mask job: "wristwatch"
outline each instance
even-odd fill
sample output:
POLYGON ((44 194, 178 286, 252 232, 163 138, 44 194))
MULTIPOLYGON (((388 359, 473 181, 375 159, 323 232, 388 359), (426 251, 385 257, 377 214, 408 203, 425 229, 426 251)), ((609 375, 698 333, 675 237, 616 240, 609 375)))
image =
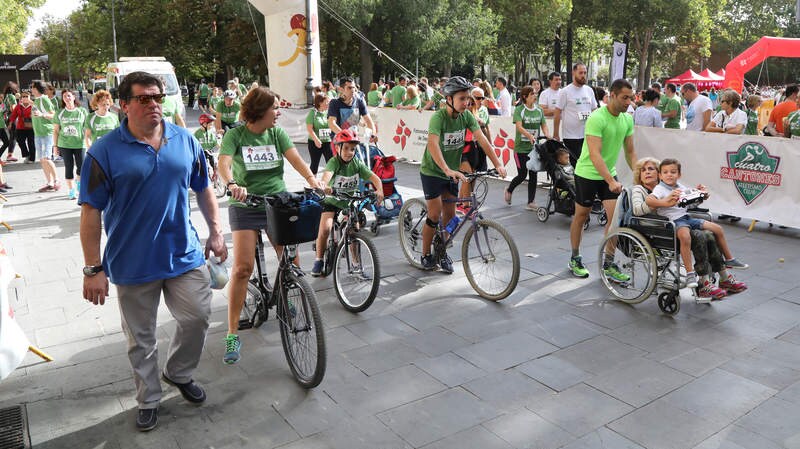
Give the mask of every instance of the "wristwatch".
POLYGON ((84 266, 83 269, 83 274, 86 276, 91 277, 97 274, 102 271, 103 271, 103 267, 102 265, 98 265, 96 266, 84 266))

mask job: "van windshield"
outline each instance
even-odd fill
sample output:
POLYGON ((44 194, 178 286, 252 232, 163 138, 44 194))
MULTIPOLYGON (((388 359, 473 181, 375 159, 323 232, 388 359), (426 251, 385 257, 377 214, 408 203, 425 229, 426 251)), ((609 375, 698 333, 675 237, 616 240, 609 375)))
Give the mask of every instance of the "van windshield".
POLYGON ((170 95, 179 95, 180 91, 178 83, 176 77, 174 73, 170 73, 166 74, 154 74, 164 82, 165 88, 165 94, 170 95))

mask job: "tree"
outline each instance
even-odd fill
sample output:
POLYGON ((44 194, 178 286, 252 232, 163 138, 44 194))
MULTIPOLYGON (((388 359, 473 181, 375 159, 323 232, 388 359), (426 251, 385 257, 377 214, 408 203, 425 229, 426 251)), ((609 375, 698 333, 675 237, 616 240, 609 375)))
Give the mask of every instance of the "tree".
POLYGON ((22 53, 23 49, 21 43, 27 29, 29 19, 32 17, 33 10, 43 5, 45 0, 0 0, 0 9, 3 13, 3 19, 0 23, 0 54, 7 54, 22 53))

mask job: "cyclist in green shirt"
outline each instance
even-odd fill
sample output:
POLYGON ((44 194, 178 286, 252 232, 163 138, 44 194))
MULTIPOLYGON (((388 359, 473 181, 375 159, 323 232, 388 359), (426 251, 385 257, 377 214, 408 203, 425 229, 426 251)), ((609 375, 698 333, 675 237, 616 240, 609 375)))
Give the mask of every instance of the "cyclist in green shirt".
POLYGON ((236 123, 240 120, 240 103, 236 99, 236 91, 232 90, 226 90, 224 96, 224 100, 215 106, 216 114, 216 119, 215 126, 219 134, 220 133, 226 130, 236 127, 236 123))
POLYGON ((458 181, 466 182, 464 175, 458 170, 465 144, 466 130, 470 130, 484 152, 490 159, 501 177, 505 177, 506 171, 489 142, 481 131, 477 121, 471 113, 466 112, 469 104, 469 93, 473 86, 461 76, 449 78, 441 90, 447 105, 434 113, 430 120, 428 140, 420 168, 420 175, 424 194, 427 204, 428 217, 422 233, 422 252, 421 263, 424 270, 434 270, 438 264, 442 271, 449 274, 453 272, 452 261, 447 255, 437 262, 431 254, 431 243, 440 217, 447 224, 455 215, 456 203, 441 201, 455 198, 458 193, 458 181))
MULTIPOLYGON (((233 239, 234 262, 229 283, 228 306, 228 333, 225 339, 224 363, 233 364, 239 361, 241 344, 237 334, 239 318, 246 297, 248 282, 254 267, 254 256, 258 233, 266 226, 264 207, 249 207, 243 203, 248 193, 259 195, 274 195, 286 191, 284 180, 284 161, 288 161, 312 188, 319 189, 323 187, 303 160, 285 130, 277 126, 279 111, 279 97, 267 88, 259 87, 248 94, 241 106, 241 115, 244 120, 244 125, 229 130, 223 137, 218 164, 218 173, 231 191, 230 206, 228 210, 233 239)), ((284 246, 274 245, 276 254, 281 255, 284 246)))

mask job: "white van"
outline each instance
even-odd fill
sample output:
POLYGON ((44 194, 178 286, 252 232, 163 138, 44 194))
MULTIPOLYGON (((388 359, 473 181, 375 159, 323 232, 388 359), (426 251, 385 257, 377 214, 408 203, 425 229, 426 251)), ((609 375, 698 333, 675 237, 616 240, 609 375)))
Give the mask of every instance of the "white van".
POLYGON ((165 84, 165 94, 173 98, 179 106, 181 115, 185 117, 185 110, 178 81, 172 64, 163 57, 120 57, 118 62, 109 63, 106 77, 108 89, 114 98, 115 106, 119 106, 117 90, 124 76, 132 72, 139 71, 143 71, 159 77, 163 79, 165 84))

